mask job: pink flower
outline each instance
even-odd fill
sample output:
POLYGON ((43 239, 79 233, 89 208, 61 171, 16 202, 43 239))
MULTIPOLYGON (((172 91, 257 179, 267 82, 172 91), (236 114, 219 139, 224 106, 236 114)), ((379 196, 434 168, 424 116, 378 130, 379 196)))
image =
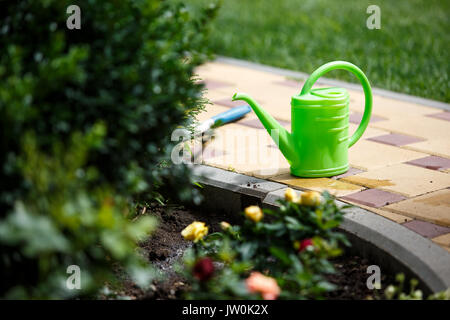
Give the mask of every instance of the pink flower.
POLYGON ((194 276, 201 281, 205 281, 210 279, 211 278, 213 274, 215 269, 213 263, 213 261, 209 258, 202 258, 198 260, 194 266, 193 271, 194 276))
POLYGON ((311 238, 307 238, 309 239, 305 239, 301 241, 299 247, 298 251, 300 252, 304 251, 307 247, 312 246, 313 246, 313 243, 311 238))
POLYGON ((280 289, 275 279, 265 276, 259 272, 252 272, 245 282, 247 287, 248 291, 252 293, 259 292, 262 296, 263 299, 268 300, 273 300, 277 299, 277 298, 280 293, 280 289))

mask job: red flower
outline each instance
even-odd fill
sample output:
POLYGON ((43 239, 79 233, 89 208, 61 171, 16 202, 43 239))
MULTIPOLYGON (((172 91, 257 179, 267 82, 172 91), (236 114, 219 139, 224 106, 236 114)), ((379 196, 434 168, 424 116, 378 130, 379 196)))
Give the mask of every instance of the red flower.
POLYGON ((300 245, 298 251, 300 252, 304 251, 307 247, 312 246, 313 246, 313 243, 311 238, 307 238, 309 239, 305 239, 300 242, 300 245))
POLYGON ((214 267, 212 259, 208 258, 202 258, 198 260, 194 266, 193 271, 194 276, 201 281, 205 281, 211 278, 214 272, 214 267))

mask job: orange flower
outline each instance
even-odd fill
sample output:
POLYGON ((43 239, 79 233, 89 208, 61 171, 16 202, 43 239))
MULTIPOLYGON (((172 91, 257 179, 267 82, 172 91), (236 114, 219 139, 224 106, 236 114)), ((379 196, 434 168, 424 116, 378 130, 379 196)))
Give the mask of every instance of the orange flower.
POLYGON ((246 280, 246 284, 248 291, 252 293, 259 292, 262 296, 264 300, 276 300, 280 293, 280 289, 275 279, 265 276, 259 272, 252 272, 246 280))

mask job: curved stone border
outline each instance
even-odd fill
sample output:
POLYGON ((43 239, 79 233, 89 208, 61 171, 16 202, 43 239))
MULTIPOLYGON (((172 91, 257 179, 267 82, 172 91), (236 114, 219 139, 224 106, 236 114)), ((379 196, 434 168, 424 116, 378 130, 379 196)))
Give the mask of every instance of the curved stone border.
MULTIPOLYGON (((359 207, 348 208, 340 229, 348 235, 353 244, 352 250, 389 270, 393 272, 404 272, 409 276, 417 278, 421 281, 422 287, 426 292, 436 292, 444 290, 450 287, 450 254, 446 251, 431 241, 396 223, 359 207)), ((240 174, 204 165, 192 165, 195 179, 201 183, 206 191, 204 205, 208 208, 221 211, 229 214, 231 220, 238 219, 238 215, 247 205, 258 204, 268 207, 278 206, 277 200, 283 197, 286 185, 240 174)), ((336 200, 338 206, 346 205, 343 201, 336 200)))

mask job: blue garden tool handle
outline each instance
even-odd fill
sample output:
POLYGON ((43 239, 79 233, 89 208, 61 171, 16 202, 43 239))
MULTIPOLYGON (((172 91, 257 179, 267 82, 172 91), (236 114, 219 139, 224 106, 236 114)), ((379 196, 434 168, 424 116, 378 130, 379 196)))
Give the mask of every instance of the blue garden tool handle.
POLYGON ((243 105, 241 106, 235 107, 229 110, 219 114, 212 117, 210 118, 214 120, 214 124, 220 121, 221 125, 226 123, 231 122, 240 118, 251 111, 251 109, 249 105, 243 105))

